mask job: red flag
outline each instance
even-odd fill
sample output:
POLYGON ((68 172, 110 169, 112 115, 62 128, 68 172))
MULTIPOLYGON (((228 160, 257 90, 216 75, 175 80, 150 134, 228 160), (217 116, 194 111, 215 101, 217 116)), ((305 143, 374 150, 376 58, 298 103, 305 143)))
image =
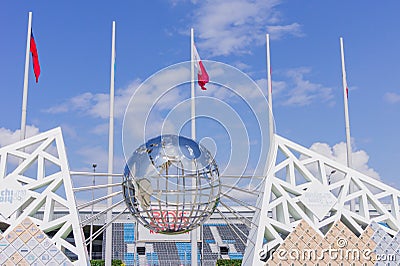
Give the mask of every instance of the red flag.
POLYGON ((40 73, 40 67, 38 58, 38 54, 36 44, 34 38, 33 33, 31 33, 30 46, 30 51, 32 55, 33 67, 34 73, 36 78, 36 82, 37 84, 38 80, 40 73))
POLYGON ((205 86, 209 81, 209 77, 203 64, 200 58, 196 48, 197 47, 193 46, 194 58, 193 57, 196 69, 197 68, 198 79, 198 83, 202 90, 206 90, 205 86))

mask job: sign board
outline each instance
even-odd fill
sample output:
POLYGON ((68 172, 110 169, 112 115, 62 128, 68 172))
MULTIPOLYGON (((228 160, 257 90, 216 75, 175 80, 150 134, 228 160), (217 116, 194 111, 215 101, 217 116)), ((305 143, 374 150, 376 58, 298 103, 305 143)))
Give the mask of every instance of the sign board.
MULTIPOLYGON (((190 232, 179 234, 172 235, 160 234, 148 229, 139 223, 138 226, 138 241, 154 242, 161 241, 174 242, 181 241, 183 242, 190 241, 190 232)), ((200 241, 200 237, 199 230, 198 229, 197 240, 200 241)))
POLYGON ((300 201, 321 221, 328 213, 331 209, 337 202, 336 197, 324 186, 321 183, 314 181, 308 188, 300 198, 300 201))
POLYGON ((0 214, 6 219, 22 206, 25 201, 28 192, 23 187, 16 179, 11 176, 4 181, 0 183, 0 214))

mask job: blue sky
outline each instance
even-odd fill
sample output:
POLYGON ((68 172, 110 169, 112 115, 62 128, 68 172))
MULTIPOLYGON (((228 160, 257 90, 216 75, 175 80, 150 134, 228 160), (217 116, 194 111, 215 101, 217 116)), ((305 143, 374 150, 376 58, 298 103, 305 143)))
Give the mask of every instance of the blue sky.
POLYGON ((96 162, 100 171, 107 170, 108 128, 108 95, 110 81, 111 25, 113 20, 117 22, 115 87, 116 91, 115 172, 123 172, 123 159, 121 140, 123 115, 129 99, 139 84, 158 71, 170 65, 190 59, 190 28, 194 26, 197 48, 202 58, 221 62, 237 67, 266 89, 265 37, 266 32, 271 34, 271 55, 273 74, 273 108, 277 133, 304 146, 313 148, 335 158, 343 159, 345 137, 339 37, 344 36, 349 102, 351 133, 358 168, 400 189, 397 166, 400 159, 400 144, 398 140, 400 107, 400 75, 396 74, 400 66, 400 36, 398 32, 400 3, 396 1, 386 1, 379 4, 375 1, 267 1, 263 0, 245 1, 229 0, 203 1, 168 0, 162 1, 32 1, 18 2, 6 0, 0 4, 0 28, 2 59, 0 63, 0 113, 0 146, 18 140, 20 123, 27 21, 29 11, 33 12, 33 30, 37 45, 42 72, 38 85, 34 81, 32 66, 30 70, 27 125, 30 125, 28 133, 42 132, 57 126, 62 126, 71 170, 91 170, 91 163, 96 162))

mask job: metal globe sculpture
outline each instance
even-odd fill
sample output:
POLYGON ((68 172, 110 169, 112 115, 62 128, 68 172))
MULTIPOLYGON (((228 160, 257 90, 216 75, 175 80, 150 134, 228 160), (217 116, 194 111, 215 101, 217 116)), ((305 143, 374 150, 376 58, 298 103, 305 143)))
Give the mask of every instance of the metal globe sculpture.
POLYGON ((213 213, 219 202, 221 186, 217 164, 209 151, 203 146, 188 138, 175 135, 162 135, 148 141, 135 150, 129 159, 125 167, 123 185, 123 189, 125 201, 131 213, 142 224, 149 229, 158 233, 169 234, 177 234, 187 232, 204 223, 213 213))

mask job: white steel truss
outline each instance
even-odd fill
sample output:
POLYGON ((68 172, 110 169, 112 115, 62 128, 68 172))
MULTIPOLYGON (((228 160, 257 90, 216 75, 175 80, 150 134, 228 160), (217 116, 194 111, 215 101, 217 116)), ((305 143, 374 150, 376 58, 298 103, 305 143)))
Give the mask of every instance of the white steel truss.
POLYGON ((319 234, 324 235, 335 222, 340 220, 357 235, 360 235, 371 222, 376 222, 389 234, 396 235, 400 228, 400 191, 377 180, 308 149, 275 134, 270 158, 273 163, 269 169, 260 192, 257 202, 257 208, 253 221, 251 230, 248 237, 247 246, 242 265, 265 265, 260 259, 259 251, 265 252, 274 248, 281 244, 287 236, 303 218, 319 234), (328 201, 331 205, 323 203, 325 210, 316 210, 306 203, 305 197, 315 186, 325 192, 321 195, 326 198, 333 197, 328 201), (356 202, 356 209, 352 211, 349 204, 352 200, 356 202))
POLYGON ((18 182, 24 192, 23 200, 16 206, 7 211, 6 208, 0 209, 0 221, 9 225, 4 235, 8 234, 28 216, 43 232, 47 233, 52 232, 51 242, 55 244, 58 249, 64 251, 68 250, 76 255, 78 259, 74 261, 74 265, 88 265, 88 259, 83 232, 79 222, 77 207, 74 196, 62 134, 60 128, 56 128, 10 145, 0 148, 0 184, 5 184, 6 189, 8 183, 18 182), (55 209, 61 210, 64 215, 60 217, 55 215, 55 209), (71 233, 73 237, 73 244, 65 240, 71 233))

